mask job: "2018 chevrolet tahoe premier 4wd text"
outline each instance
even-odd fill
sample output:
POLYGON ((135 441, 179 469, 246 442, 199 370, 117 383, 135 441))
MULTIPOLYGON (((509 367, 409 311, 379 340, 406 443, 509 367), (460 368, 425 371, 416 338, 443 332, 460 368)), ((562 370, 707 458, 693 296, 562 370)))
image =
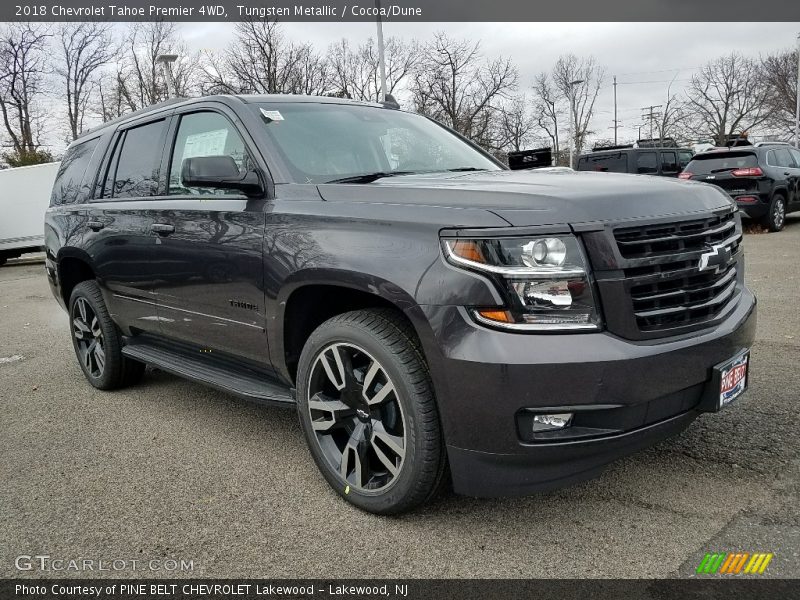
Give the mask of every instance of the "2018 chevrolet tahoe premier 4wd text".
POLYGON ((55 297, 67 310, 76 354, 89 383, 103 390, 134 384, 148 364, 254 400, 296 406, 311 453, 325 479, 345 499, 366 510, 383 514, 405 511, 429 499, 449 479, 458 493, 481 496, 525 494, 592 477, 611 461, 683 430, 701 412, 715 412, 743 392, 756 324, 755 298, 745 286, 740 217, 728 196, 711 185, 638 176, 597 173, 509 171, 473 144, 432 120, 386 106, 329 98, 250 96, 173 101, 125 117, 78 138, 66 152, 46 218, 47 273, 55 297))

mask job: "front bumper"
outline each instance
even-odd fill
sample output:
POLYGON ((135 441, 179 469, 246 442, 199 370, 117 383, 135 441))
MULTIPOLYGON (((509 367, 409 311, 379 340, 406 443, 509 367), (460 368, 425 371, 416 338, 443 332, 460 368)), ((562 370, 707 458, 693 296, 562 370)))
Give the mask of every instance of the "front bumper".
POLYGON ((711 382, 713 367, 753 344, 756 325, 756 299, 745 287, 735 310, 714 328, 670 338, 632 342, 605 332, 590 334, 530 335, 490 330, 474 324, 461 307, 433 306, 421 307, 434 332, 431 339, 423 339, 438 399, 455 492, 475 496, 519 495, 554 488, 597 475, 607 463, 680 432, 699 414, 699 404, 711 382), (575 412, 585 423, 609 429, 609 433, 584 439, 536 441, 524 439, 519 429, 519 415, 529 409, 545 408, 550 412, 575 412))

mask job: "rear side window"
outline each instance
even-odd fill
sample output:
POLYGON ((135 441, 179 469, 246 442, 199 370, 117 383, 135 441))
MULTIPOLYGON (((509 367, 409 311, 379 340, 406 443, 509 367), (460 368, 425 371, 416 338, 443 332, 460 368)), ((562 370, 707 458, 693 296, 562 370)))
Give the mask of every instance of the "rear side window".
POLYGON ((789 149, 790 152, 794 160, 795 166, 795 167, 800 168, 800 151, 797 150, 792 148, 793 149, 789 149))
POLYGON ((657 173, 658 169, 657 156, 655 152, 642 152, 637 154, 637 173, 642 174, 657 173))
POLYGON ((587 156, 579 158, 578 171, 589 171, 612 172, 627 173, 627 156, 622 153, 616 153, 593 156, 587 156))
POLYGON ((720 152, 718 153, 713 153, 697 155, 686 167, 686 171, 696 175, 709 174, 735 170, 740 168, 755 167, 759 166, 757 156, 751 152, 720 152))
POLYGON ((780 148, 769 152, 768 163, 773 166, 786 167, 793 167, 795 166, 788 148, 780 148))
POLYGON ((87 167, 98 143, 99 137, 73 146, 67 151, 60 165, 51 196, 51 205, 71 204, 78 202, 79 196, 85 198, 87 194, 81 194, 81 190, 87 188, 84 179, 87 167))
POLYGON ((124 198, 144 197, 158 195, 159 177, 166 121, 161 120, 127 130, 118 140, 109 168, 103 191, 103 197, 124 198))
POLYGON ((661 165, 662 173, 678 173, 678 166, 676 153, 671 151, 666 152, 661 152, 661 165))
POLYGON ((681 170, 685 169, 687 165, 691 162, 693 156, 691 152, 687 151, 679 151, 678 154, 679 166, 681 170))

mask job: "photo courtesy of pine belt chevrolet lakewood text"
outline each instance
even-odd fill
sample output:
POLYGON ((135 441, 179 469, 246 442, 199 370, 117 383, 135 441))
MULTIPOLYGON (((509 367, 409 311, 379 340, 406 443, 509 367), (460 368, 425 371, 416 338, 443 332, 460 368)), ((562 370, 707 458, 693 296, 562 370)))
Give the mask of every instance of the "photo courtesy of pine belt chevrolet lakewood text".
POLYGON ((736 400, 748 385, 749 352, 756 329, 756 299, 745 286, 741 216, 730 196, 717 186, 687 180, 598 172, 511 170, 455 132, 427 118, 401 110, 391 101, 378 104, 301 96, 214 96, 163 103, 107 123, 72 142, 61 164, 45 222, 46 270, 53 293, 69 314, 70 333, 79 364, 90 384, 106 391, 136 384, 147 364, 251 400, 296 408, 312 456, 331 488, 354 506, 378 514, 403 513, 429 500, 448 485, 461 494, 483 497, 528 494, 597 476, 609 462, 682 431, 702 412, 717 412, 736 400))

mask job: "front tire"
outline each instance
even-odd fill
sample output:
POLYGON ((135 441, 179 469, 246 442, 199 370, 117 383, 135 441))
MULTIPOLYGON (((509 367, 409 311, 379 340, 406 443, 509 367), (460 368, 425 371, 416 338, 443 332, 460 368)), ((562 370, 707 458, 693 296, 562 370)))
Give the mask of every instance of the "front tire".
POLYGON ((319 469, 332 488, 349 502, 366 511, 377 514, 396 514, 410 510, 435 496, 443 485, 446 460, 437 407, 427 366, 412 328, 399 314, 387 309, 371 309, 346 313, 329 319, 312 333, 301 354, 297 378, 299 417, 312 455, 319 469))
POLYGON ((122 355, 122 339, 119 329, 111 318, 106 307, 98 284, 93 279, 79 283, 73 290, 68 304, 71 325, 73 346, 81 368, 89 383, 98 389, 111 390, 128 386, 139 380, 144 372, 145 365, 122 355))
POLYGON ((779 232, 784 228, 786 217, 786 202, 784 197, 780 194, 775 194, 770 204, 768 213, 764 218, 764 225, 768 228, 770 232, 779 232))

